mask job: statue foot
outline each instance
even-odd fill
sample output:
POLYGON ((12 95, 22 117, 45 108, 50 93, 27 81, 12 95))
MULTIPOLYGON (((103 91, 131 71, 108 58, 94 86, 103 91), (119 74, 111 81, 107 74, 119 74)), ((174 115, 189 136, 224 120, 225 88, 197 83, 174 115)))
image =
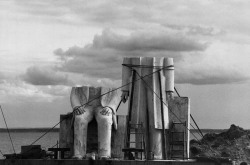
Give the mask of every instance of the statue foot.
POLYGON ((108 156, 107 156, 101 156, 100 159, 103 160, 108 160, 112 158, 108 156))

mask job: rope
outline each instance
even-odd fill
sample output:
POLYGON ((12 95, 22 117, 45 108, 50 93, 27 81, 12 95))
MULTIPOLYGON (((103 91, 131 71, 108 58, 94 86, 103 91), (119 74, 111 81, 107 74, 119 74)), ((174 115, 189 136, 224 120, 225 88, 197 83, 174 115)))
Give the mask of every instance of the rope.
MULTIPOLYGON (((204 137, 202 133, 197 124, 193 118, 191 114, 190 115, 190 116, 193 120, 199 131, 201 136, 204 137)), ((218 152, 212 149, 210 145, 205 141, 211 151, 217 153, 218 155, 218 152)), ((174 87, 175 90, 178 96, 180 97, 180 96, 176 88, 174 87)), ((191 124, 191 123, 189 124, 196 130, 191 124)), ((201 141, 197 139, 200 143, 201 141)), ((214 159, 217 160, 219 159, 214 159)), ((210 157, 210 159, 211 159, 211 158, 210 157)))
MULTIPOLYGON (((181 121, 177 115, 172 111, 170 107, 169 107, 168 106, 159 96, 158 95, 152 88, 152 87, 148 85, 146 81, 142 78, 142 80, 145 84, 157 97, 165 106, 169 108, 168 109, 169 109, 172 114, 181 122, 181 121)), ((190 130, 190 128, 189 130, 187 126, 186 128, 191 132, 189 133, 192 133, 193 136, 198 140, 198 139, 190 130)), ((137 75, 140 77, 142 76, 136 71, 137 75)), ((160 71, 159 69, 158 71, 160 71)))
POLYGON ((162 66, 158 66, 144 65, 140 65, 126 64, 122 64, 122 65, 127 67, 130 68, 134 67, 135 68, 152 68, 157 69, 162 68, 167 69, 165 68, 170 68, 174 67, 174 65, 170 65, 166 67, 162 66))
POLYGON ((121 99, 116 109, 116 113, 117 112, 122 102, 122 99, 121 99))
MULTIPOLYGON (((203 138, 204 137, 202 132, 195 121, 192 115, 190 113, 190 116, 193 121, 198 129, 198 134, 203 138)), ((176 88, 175 86, 174 89, 177 94, 179 98, 180 97, 181 97, 176 88)), ((191 123, 189 124, 196 130, 194 127, 194 126, 191 125, 191 123)))
POLYGON ((57 143, 51 147, 49 148, 55 148, 53 147, 58 146, 58 140, 57 143))
MULTIPOLYGON (((190 116, 193 121, 198 129, 198 132, 197 133, 203 138, 204 137, 202 132, 195 121, 192 115, 190 113, 190 116)), ((176 88, 175 86, 174 89, 177 94, 179 96, 177 97, 181 97, 176 88)), ((190 122, 190 124, 193 128, 194 129, 196 130, 192 124, 190 122)))
MULTIPOLYGON (((81 107, 85 106, 85 105, 90 103, 95 100, 98 99, 107 94, 122 88, 132 83, 132 82, 133 81, 129 82, 126 84, 116 88, 103 94, 102 94, 99 96, 91 100, 90 100, 86 103, 82 105, 81 106, 81 107)), ((63 121, 67 119, 65 118, 61 120, 55 125, 47 131, 33 142, 29 145, 32 145, 36 143, 38 141, 44 136, 52 130, 63 121)), ((171 66, 166 66, 168 67, 164 67, 160 69, 157 71, 153 72, 141 77, 141 78, 135 80, 135 82, 139 80, 154 74, 154 73, 171 66)), ((74 111, 70 113, 67 115, 72 115, 74 112, 74 111)))
POLYGON ((179 96, 177 97, 181 97, 176 88, 175 86, 174 89, 177 94, 179 96))
MULTIPOLYGON (((132 82, 133 81, 129 82, 126 84, 114 89, 99 96, 91 100, 90 100, 86 103, 80 106, 81 107, 86 106, 84 105, 88 104, 93 101, 100 98, 105 95, 112 92, 122 88, 132 83, 132 82)), ((51 128, 43 134, 33 142, 29 145, 32 145, 36 143, 38 141, 48 133, 51 131, 58 125, 62 122, 68 118, 65 118, 61 120, 51 128)), ((153 72, 144 76, 140 78, 135 80, 135 82, 139 80, 148 76, 152 75, 158 71, 154 72, 153 72)), ((74 109, 73 112, 69 113, 68 116, 72 115, 74 113, 74 109)), ((159 71, 165 68, 166 68, 168 67, 164 67, 160 69, 159 70, 159 71)), ((120 104, 123 101, 120 101, 119 106, 120 104)), ((27 150, 26 152, 27 152, 31 150, 27 150)))
MULTIPOLYGON (((193 126, 190 122, 190 126, 195 130, 198 130, 193 126)), ((202 136, 199 131, 195 132, 198 133, 200 136, 201 138, 202 136)))
POLYGON ((64 120, 65 120, 64 118, 62 121, 61 119, 58 123, 48 130, 42 135, 40 137, 30 144, 30 146, 34 144, 38 141, 44 136, 51 131, 64 120))
MULTIPOLYGON (((161 99, 160 98, 156 92, 152 89, 152 87, 148 85, 140 74, 136 71, 137 74, 145 84, 146 86, 150 88, 153 93, 159 98, 157 99, 160 99, 161 103, 162 101, 164 105, 167 106, 172 114, 181 122, 181 121, 178 117, 170 108, 171 107, 168 107, 168 105, 161 99)), ((191 132, 189 128, 185 126, 187 129, 188 130, 189 130, 192 135, 193 135, 196 140, 200 142, 200 140, 191 132)), ((213 152, 217 152, 213 150, 212 149, 209 145, 209 149, 213 152)), ((158 72, 163 69, 160 69, 155 72, 158 72)), ((214 158, 208 157, 212 160, 214 158)), ((215 160, 217 160, 216 158, 215 160)))
POLYGON ((202 131, 200 129, 194 119, 192 115, 190 113, 190 116, 193 121, 198 129, 198 130, 202 136, 203 139, 204 137, 202 131))
MULTIPOLYGON (((161 102, 162 101, 165 106, 167 106, 170 111, 179 121, 180 122, 182 122, 178 117, 171 109, 163 100, 161 100, 157 93, 145 82, 146 81, 142 79, 143 81, 152 91, 158 98, 158 100, 159 98, 161 102)), ((184 128, 185 126, 187 130, 190 131, 190 132, 194 137, 197 141, 202 142, 193 134, 195 133, 192 133, 188 127, 183 125, 184 128)), ((209 148, 211 151, 216 153, 216 151, 214 151, 209 145, 209 148)), ((139 75, 140 77, 139 73, 135 72, 139 75)), ((210 159, 212 159, 211 156, 210 159)), ((217 153, 218 155, 218 152, 217 153)))
MULTIPOLYGON (((172 65, 170 66, 165 67, 159 66, 155 66, 139 65, 127 65, 123 64, 123 66, 126 66, 130 68, 130 67, 147 68, 158 68, 158 70, 149 74, 145 75, 146 76, 141 76, 139 75, 140 78, 135 80, 134 82, 135 82, 142 79, 145 82, 143 79, 144 78, 154 74, 155 73, 160 71, 166 68, 174 67, 172 65)), ((84 105, 88 104, 93 101, 100 98, 101 97, 107 94, 122 88, 132 83, 133 82, 130 82, 126 84, 112 90, 103 94, 96 98, 91 100, 86 103, 80 106, 86 106, 84 105)), ((51 128, 42 135, 32 143, 29 145, 32 145, 36 143, 38 141, 44 136, 52 130, 63 121, 67 118, 65 118, 61 120, 51 128)), ((177 115, 173 113, 171 109, 170 110, 175 116, 179 121, 180 119, 176 116, 177 115)), ((192 133, 195 138, 199 141, 197 137, 192 133)), ((75 112, 74 111, 69 114, 67 115, 71 115, 75 112)), ((167 106, 166 103, 161 100, 166 106, 167 106)), ((120 101, 119 105, 120 107, 120 105, 122 101, 120 101)), ((156 95, 159 98, 157 94, 153 91, 156 95)), ((138 74, 140 73, 135 72, 138 74)), ((188 128, 187 129, 190 131, 188 128)), ((14 145, 13 148, 14 150, 14 145)), ((15 153, 15 150, 14 151, 15 153)))
POLYGON ((0 107, 2 114, 6 127, 8 133, 12 146, 14 153, 16 154, 15 150, 12 139, 10 134, 6 120, 2 109, 1 104, 0 107))

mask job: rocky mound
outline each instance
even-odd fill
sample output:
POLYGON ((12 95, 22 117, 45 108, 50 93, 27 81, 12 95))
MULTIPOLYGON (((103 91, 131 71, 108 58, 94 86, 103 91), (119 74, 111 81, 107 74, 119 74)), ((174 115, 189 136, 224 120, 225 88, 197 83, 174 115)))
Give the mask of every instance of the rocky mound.
POLYGON ((218 134, 213 133, 209 133, 205 135, 204 136, 200 141, 192 140, 190 142, 190 149, 191 157, 204 157, 223 158, 227 158, 236 161, 236 164, 240 164, 242 162, 247 162, 247 164, 250 164, 250 131, 247 131, 240 127, 234 125, 230 125, 232 126, 226 131, 218 134))

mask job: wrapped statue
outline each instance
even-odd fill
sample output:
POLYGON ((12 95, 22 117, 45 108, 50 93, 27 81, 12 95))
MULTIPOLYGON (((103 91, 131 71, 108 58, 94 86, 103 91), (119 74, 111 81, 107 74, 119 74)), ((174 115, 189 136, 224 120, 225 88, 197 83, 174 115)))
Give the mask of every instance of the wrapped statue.
MULTIPOLYGON (((173 58, 141 57, 137 57, 133 58, 124 58, 123 62, 122 79, 122 86, 123 84, 122 93, 122 98, 124 102, 128 99, 129 101, 129 111, 132 113, 129 117, 130 123, 134 124, 143 123, 145 130, 145 145, 147 154, 149 154, 145 156, 149 159, 166 159, 166 144, 165 129, 168 129, 169 127, 168 109, 166 100, 173 98, 174 86, 174 73, 173 58)), ((139 149, 141 147, 139 142, 140 140, 136 136, 136 145, 139 149)))
POLYGON ((111 154, 111 138, 112 124, 116 130, 117 129, 116 114, 116 109, 119 103, 120 99, 116 90, 114 92, 112 88, 96 87, 83 86, 81 87, 73 87, 71 91, 70 99, 73 110, 74 119, 73 123, 74 129, 74 139, 73 154, 73 158, 77 159, 81 159, 86 156, 87 142, 87 135, 88 123, 94 118, 96 119, 98 127, 98 154, 99 158, 110 158, 111 154))

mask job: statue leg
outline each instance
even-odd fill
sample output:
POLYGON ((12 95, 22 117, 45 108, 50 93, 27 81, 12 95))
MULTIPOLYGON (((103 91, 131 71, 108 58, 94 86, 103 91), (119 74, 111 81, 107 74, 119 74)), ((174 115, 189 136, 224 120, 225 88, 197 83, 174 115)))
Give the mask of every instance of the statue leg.
POLYGON ((83 108, 87 111, 80 115, 76 115, 75 117, 74 126, 74 138, 73 157, 79 159, 80 159, 86 155, 87 143, 87 132, 88 124, 93 118, 93 111, 92 107, 85 107, 86 108, 83 108))
POLYGON ((98 125, 98 154, 100 158, 107 158, 111 157, 111 140, 112 122, 112 110, 108 107, 101 107, 101 106, 96 108, 95 115, 98 125))

